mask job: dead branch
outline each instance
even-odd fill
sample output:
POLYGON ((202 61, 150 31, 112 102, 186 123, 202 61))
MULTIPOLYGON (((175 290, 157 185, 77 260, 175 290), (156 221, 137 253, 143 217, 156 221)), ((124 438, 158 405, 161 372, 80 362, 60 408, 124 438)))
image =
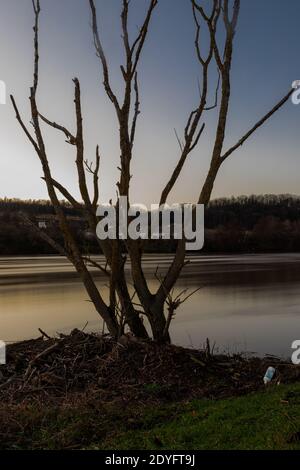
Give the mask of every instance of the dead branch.
POLYGON ((51 127, 64 133, 68 140, 66 142, 72 145, 76 145, 76 139, 69 130, 65 127, 60 125, 55 122, 52 122, 45 117, 39 112, 39 116, 45 123, 51 127))
MULTIPOLYGON (((204 113, 217 107, 219 86, 220 86, 220 77, 218 80, 215 93, 215 103, 211 106, 206 106, 209 92, 209 88, 208 75, 210 67, 214 54, 214 38, 211 36, 209 51, 205 57, 201 51, 200 44, 201 25, 196 12, 196 6, 192 0, 192 9, 194 21, 196 29, 195 38, 195 44, 196 56, 200 64, 202 72, 202 86, 200 90, 200 100, 196 109, 191 112, 188 118, 184 131, 184 142, 183 144, 177 135, 177 139, 180 144, 181 155, 178 162, 174 169, 170 178, 163 190, 160 199, 160 204, 165 204, 169 195, 178 179, 188 156, 195 149, 198 144, 205 127, 205 123, 203 123, 199 130, 199 125, 204 113)), ((210 16, 206 16, 204 12, 206 22, 210 31, 215 30, 220 15, 218 2, 214 2, 213 10, 210 16)))
MULTIPOLYGON (((75 209, 83 210, 83 206, 75 199, 65 187, 54 179, 52 177, 52 181, 51 179, 52 184, 64 197, 75 209)), ((45 178, 43 177, 42 178, 45 182, 45 178)))
POLYGON ((221 161, 223 162, 236 150, 241 146, 262 126, 289 100, 294 90, 290 90, 287 95, 281 100, 260 120, 233 146, 228 150, 226 151, 224 155, 221 156, 221 161))
POLYGON ((110 272, 107 269, 107 264, 105 268, 104 268, 97 262, 89 257, 87 257, 83 256, 82 259, 89 265, 98 269, 104 274, 109 277, 110 276, 110 272))
MULTIPOLYGON (((41 9, 39 0, 33 2, 33 6, 35 15, 34 38, 34 72, 33 85, 30 91, 31 117, 32 122, 35 132, 36 140, 33 139, 20 117, 18 109, 13 98, 12 101, 16 112, 17 118, 20 123, 22 128, 32 144, 33 144, 42 165, 45 180, 49 196, 55 210, 65 241, 65 252, 73 264, 81 278, 88 293, 90 298, 93 302, 97 311, 102 317, 106 323, 108 328, 112 335, 117 335, 118 327, 116 319, 113 312, 108 308, 98 290, 91 275, 82 259, 79 248, 73 236, 63 210, 57 196, 47 156, 47 152, 43 136, 40 125, 40 113, 39 113, 36 99, 39 77, 39 21, 41 9)), ((86 185, 85 176, 83 165, 83 154, 84 152, 82 122, 79 81, 74 78, 75 88, 75 102, 77 126, 76 144, 77 152, 76 162, 79 178, 80 188, 83 199, 86 202, 88 211, 91 205, 86 185)))
POLYGON ((49 245, 58 253, 63 256, 69 258, 69 256, 65 249, 57 242, 49 236, 46 232, 42 230, 34 223, 23 213, 19 211, 18 216, 19 220, 23 222, 36 236, 43 240, 49 245))
POLYGON ((114 105, 118 116, 120 111, 120 106, 116 96, 113 92, 110 83, 109 72, 105 54, 102 45, 100 38, 98 27, 97 13, 95 5, 93 0, 89 0, 92 14, 92 27, 94 40, 94 44, 96 49, 96 52, 101 61, 103 70, 103 84, 106 92, 108 96, 114 105))
POLYGON ((39 332, 41 333, 43 338, 45 337, 46 338, 50 340, 51 339, 52 339, 49 335, 40 328, 38 328, 39 332))

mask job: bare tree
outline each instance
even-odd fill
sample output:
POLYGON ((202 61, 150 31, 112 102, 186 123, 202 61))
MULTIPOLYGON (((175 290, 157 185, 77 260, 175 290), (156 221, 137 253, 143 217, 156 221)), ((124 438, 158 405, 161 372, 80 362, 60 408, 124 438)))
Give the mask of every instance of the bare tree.
MULTIPOLYGON (((47 236, 42 235, 57 251, 67 256, 76 269, 96 310, 104 320, 110 333, 114 336, 122 335, 126 324, 134 335, 144 338, 149 337, 142 319, 147 319, 154 340, 165 342, 170 341, 169 332, 170 323, 177 309, 189 296, 185 291, 177 295, 172 291, 186 262, 185 239, 179 240, 174 258, 164 276, 157 276, 159 283, 156 293, 151 293, 142 264, 143 246, 141 241, 127 241, 127 251, 130 259, 131 273, 135 293, 130 295, 130 282, 125 275, 126 256, 122 252, 123 242, 119 240, 98 241, 106 260, 105 266, 101 266, 97 261, 80 252, 58 196, 58 192, 75 208, 80 210, 91 231, 95 234, 98 220, 96 213, 99 200, 99 182, 100 160, 99 146, 96 150, 95 167, 85 159, 83 121, 81 107, 80 81, 74 78, 75 98, 76 130, 72 133, 64 126, 48 119, 38 110, 37 95, 39 76, 39 34, 40 0, 33 0, 35 18, 34 35, 34 76, 30 94, 31 120, 34 130, 34 137, 21 117, 15 99, 11 97, 18 121, 41 161, 46 186, 64 237, 65 247, 59 246, 47 236), (78 182, 82 201, 77 201, 64 186, 52 177, 42 130, 41 121, 63 133, 69 144, 75 147, 78 182), (97 268, 109 279, 109 302, 105 303, 102 295, 96 284, 90 267, 97 268), (86 173, 93 173, 93 195, 88 191, 86 173), (134 301, 137 294, 138 302, 134 301)), ((224 152, 224 141, 226 132, 231 90, 231 67, 234 41, 240 9, 240 0, 211 0, 211 11, 205 11, 201 1, 187 0, 191 4, 195 27, 195 50, 202 76, 199 101, 189 115, 183 133, 183 141, 177 136, 180 149, 180 157, 161 194, 160 203, 164 204, 173 189, 189 155, 196 148, 205 129, 205 114, 211 110, 218 108, 218 116, 216 132, 209 170, 197 202, 205 205, 209 202, 216 177, 221 166, 229 156, 245 143, 247 139, 287 102, 293 90, 288 93, 231 148, 224 152), (202 50, 202 30, 205 26, 209 39, 209 46, 206 56, 202 50), (219 78, 216 85, 212 85, 209 75, 212 66, 217 67, 219 78), (224 43, 220 45, 217 39, 217 32, 220 27, 224 28, 225 36, 224 43), (215 101, 209 105, 208 100, 213 93, 215 101)), ((111 85, 109 66, 101 39, 96 6, 94 0, 88 0, 92 17, 92 27, 95 50, 100 62, 104 89, 115 110, 119 126, 120 166, 120 177, 117 183, 118 195, 116 207, 120 196, 126 197, 129 203, 132 158, 140 108, 138 69, 153 14, 158 4, 158 0, 150 0, 142 26, 134 39, 130 40, 128 21, 130 0, 122 0, 121 24, 126 63, 120 67, 124 85, 122 99, 118 97, 111 85)))

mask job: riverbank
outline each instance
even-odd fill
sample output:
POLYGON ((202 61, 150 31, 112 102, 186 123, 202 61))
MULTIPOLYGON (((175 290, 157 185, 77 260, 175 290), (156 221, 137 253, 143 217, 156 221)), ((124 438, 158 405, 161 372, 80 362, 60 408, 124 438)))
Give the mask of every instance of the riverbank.
POLYGON ((119 343, 110 338, 74 330, 71 335, 54 338, 43 336, 38 339, 15 344, 8 347, 6 366, 1 366, 0 400, 0 445, 1 449, 24 448, 177 448, 187 448, 191 445, 203 446, 224 445, 226 432, 230 438, 232 426, 240 426, 241 435, 249 433, 250 442, 260 421, 278 428, 278 432, 284 431, 293 442, 292 427, 295 435, 299 430, 294 422, 300 409, 300 368, 273 357, 259 358, 240 356, 214 355, 209 346, 205 350, 199 351, 173 346, 163 346, 150 342, 142 342, 126 336, 122 337, 119 343), (262 380, 266 367, 273 365, 277 372, 272 385, 265 390, 262 380), (287 411, 293 413, 284 428, 281 423, 287 411), (190 432, 194 433, 194 438, 183 441, 190 432), (212 437, 215 431, 218 435, 215 442, 212 437), (210 436, 210 442, 204 439, 204 435, 210 436), (295 407, 296 412, 292 411, 291 406, 295 407))

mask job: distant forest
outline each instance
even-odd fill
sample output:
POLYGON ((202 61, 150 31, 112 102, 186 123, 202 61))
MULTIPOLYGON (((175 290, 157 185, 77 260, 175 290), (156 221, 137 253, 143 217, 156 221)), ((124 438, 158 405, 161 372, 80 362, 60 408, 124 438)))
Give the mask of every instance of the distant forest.
MULTIPOLYGON (((288 195, 267 195, 257 196, 253 195, 219 199, 212 201, 206 209, 205 216, 205 245, 202 253, 238 253, 281 252, 300 252, 300 197, 288 195)), ((41 225, 46 232, 57 241, 64 244, 54 215, 54 211, 49 201, 37 200, 30 200, 4 199, 0 200, 0 255, 23 255, 56 254, 51 247, 22 222, 18 213, 26 214, 28 218, 37 225, 41 225)), ((96 241, 87 230, 87 225, 82 218, 79 210, 75 210, 66 202, 64 208, 75 235, 83 250, 88 253, 97 253, 98 247, 96 241)), ((173 252, 175 247, 175 242, 147 241, 145 245, 145 251, 152 252, 173 252)))

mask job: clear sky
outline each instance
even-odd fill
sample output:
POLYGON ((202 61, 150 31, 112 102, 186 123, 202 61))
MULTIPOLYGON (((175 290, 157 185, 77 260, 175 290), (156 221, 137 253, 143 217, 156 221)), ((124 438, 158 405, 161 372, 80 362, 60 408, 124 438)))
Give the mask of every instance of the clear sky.
MULTIPOLYGON (((189 0, 160 0, 154 15, 139 71, 142 114, 139 121, 133 165, 132 195, 136 203, 155 203, 179 156, 179 149, 174 134, 174 127, 180 135, 190 110, 197 104, 198 92, 197 81, 201 74, 194 53, 194 27, 189 0)), ((93 48, 88 0, 41 0, 40 46, 41 62, 39 97, 40 110, 46 116, 71 128, 74 124, 72 77, 77 76, 81 81, 85 126, 87 158, 93 158, 95 145, 99 143, 102 155, 101 184, 101 198, 104 203, 115 194, 119 160, 116 119, 111 105, 102 89, 99 64, 93 48)), ((241 14, 236 38, 232 74, 232 98, 226 143, 232 144, 283 96, 287 93, 293 80, 300 78, 299 34, 300 0, 241 0, 241 14)), ((300 141, 300 107, 289 103, 226 162, 217 179, 213 197, 258 193, 299 193, 300 171, 299 145, 300 141)), ((33 34, 33 16, 31 0, 0 0, 1 7, 0 24, 0 79, 6 82, 9 93, 13 93, 25 119, 29 121, 29 88, 32 82, 33 34)), ((39 161, 16 121, 9 100, 6 106, 0 106, 0 197, 47 198, 39 161)), ((180 179, 171 196, 171 201, 196 201, 208 166, 214 129, 213 125, 215 116, 213 112, 207 119, 207 130, 197 149, 191 154, 180 179)), ((122 84, 119 66, 123 59, 120 26, 121 0, 96 0, 103 42, 111 68, 112 82, 116 89, 122 84)), ((51 129, 46 131, 48 153, 54 176, 76 194, 76 177, 74 169, 74 149, 65 143, 62 135, 51 129)), ((133 33, 140 22, 147 0, 132 0, 130 21, 133 33)))

